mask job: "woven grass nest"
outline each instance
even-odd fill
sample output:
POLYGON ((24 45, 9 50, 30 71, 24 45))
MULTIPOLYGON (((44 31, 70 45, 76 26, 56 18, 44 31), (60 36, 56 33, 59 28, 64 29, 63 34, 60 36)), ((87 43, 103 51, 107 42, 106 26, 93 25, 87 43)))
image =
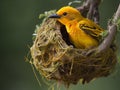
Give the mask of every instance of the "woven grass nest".
POLYGON ((32 61, 35 67, 40 73, 43 76, 47 79, 50 80, 54 80, 59 81, 68 86, 71 84, 76 84, 81 80, 84 85, 84 83, 88 83, 92 80, 96 78, 103 77, 105 77, 112 73, 113 70, 116 64, 116 55, 115 50, 113 45, 109 48, 103 53, 87 56, 85 54, 90 50, 82 49, 78 49, 76 48, 69 42, 67 33, 66 32, 65 27, 57 22, 55 19, 45 19, 37 30, 35 39, 33 44, 31 48, 30 47, 32 59, 32 61))

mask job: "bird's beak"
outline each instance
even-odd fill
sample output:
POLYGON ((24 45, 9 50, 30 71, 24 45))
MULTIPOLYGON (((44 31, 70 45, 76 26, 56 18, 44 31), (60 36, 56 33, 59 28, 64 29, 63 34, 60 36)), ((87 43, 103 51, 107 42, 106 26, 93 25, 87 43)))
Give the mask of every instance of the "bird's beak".
POLYGON ((53 14, 48 17, 50 18, 60 18, 60 16, 56 14, 53 14))

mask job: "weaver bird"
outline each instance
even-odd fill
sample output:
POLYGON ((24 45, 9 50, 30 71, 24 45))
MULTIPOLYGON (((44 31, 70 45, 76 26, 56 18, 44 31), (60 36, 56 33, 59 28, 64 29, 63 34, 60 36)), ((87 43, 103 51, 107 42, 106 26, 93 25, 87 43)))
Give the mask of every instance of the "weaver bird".
POLYGON ((88 19, 82 16, 80 12, 76 9, 72 7, 68 6, 64 6, 66 7, 63 7, 54 14, 48 17, 51 18, 55 18, 61 23, 64 25, 65 25, 67 32, 69 36, 69 38, 72 44, 77 48, 86 49, 98 46, 100 42, 101 34, 104 30, 98 25, 91 20, 88 19))

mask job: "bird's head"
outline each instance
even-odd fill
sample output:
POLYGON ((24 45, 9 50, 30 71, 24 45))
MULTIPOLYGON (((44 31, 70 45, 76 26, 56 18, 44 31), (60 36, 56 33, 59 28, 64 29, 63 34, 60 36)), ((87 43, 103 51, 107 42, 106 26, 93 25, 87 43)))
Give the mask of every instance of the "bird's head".
POLYGON ((58 21, 65 25, 70 22, 74 20, 79 20, 83 18, 78 10, 74 8, 69 6, 64 6, 66 7, 63 7, 59 10, 55 13, 57 14, 54 14, 48 17, 51 18, 57 18, 58 21))

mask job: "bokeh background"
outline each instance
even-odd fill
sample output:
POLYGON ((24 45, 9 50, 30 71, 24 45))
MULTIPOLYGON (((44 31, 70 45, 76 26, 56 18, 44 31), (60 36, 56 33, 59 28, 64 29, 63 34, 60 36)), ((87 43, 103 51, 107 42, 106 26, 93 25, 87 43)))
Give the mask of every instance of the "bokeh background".
MULTIPOLYGON (((31 46, 32 44, 32 35, 35 29, 37 24, 41 22, 38 18, 39 14, 52 9, 59 9, 59 8, 68 4, 68 2, 73 1, 71 0, 0 0, 0 90, 47 90, 48 87, 46 86, 44 82, 40 79, 42 86, 40 87, 34 75, 31 67, 29 63, 25 62, 25 58, 28 52, 29 52, 29 48, 28 45, 31 46)), ((110 76, 106 78, 100 78, 88 84, 84 85, 79 84, 70 86, 70 90, 120 90, 120 77, 119 68, 117 68, 117 70, 110 76)), ((112 16, 116 10, 120 0, 102 0, 100 7, 101 22, 101 26, 106 29, 107 22, 112 16)), ((120 40, 118 39, 116 43, 120 44, 120 40)), ((62 90, 66 90, 63 86, 62 90)), ((120 33, 118 33, 118 36, 120 37, 120 33)))

